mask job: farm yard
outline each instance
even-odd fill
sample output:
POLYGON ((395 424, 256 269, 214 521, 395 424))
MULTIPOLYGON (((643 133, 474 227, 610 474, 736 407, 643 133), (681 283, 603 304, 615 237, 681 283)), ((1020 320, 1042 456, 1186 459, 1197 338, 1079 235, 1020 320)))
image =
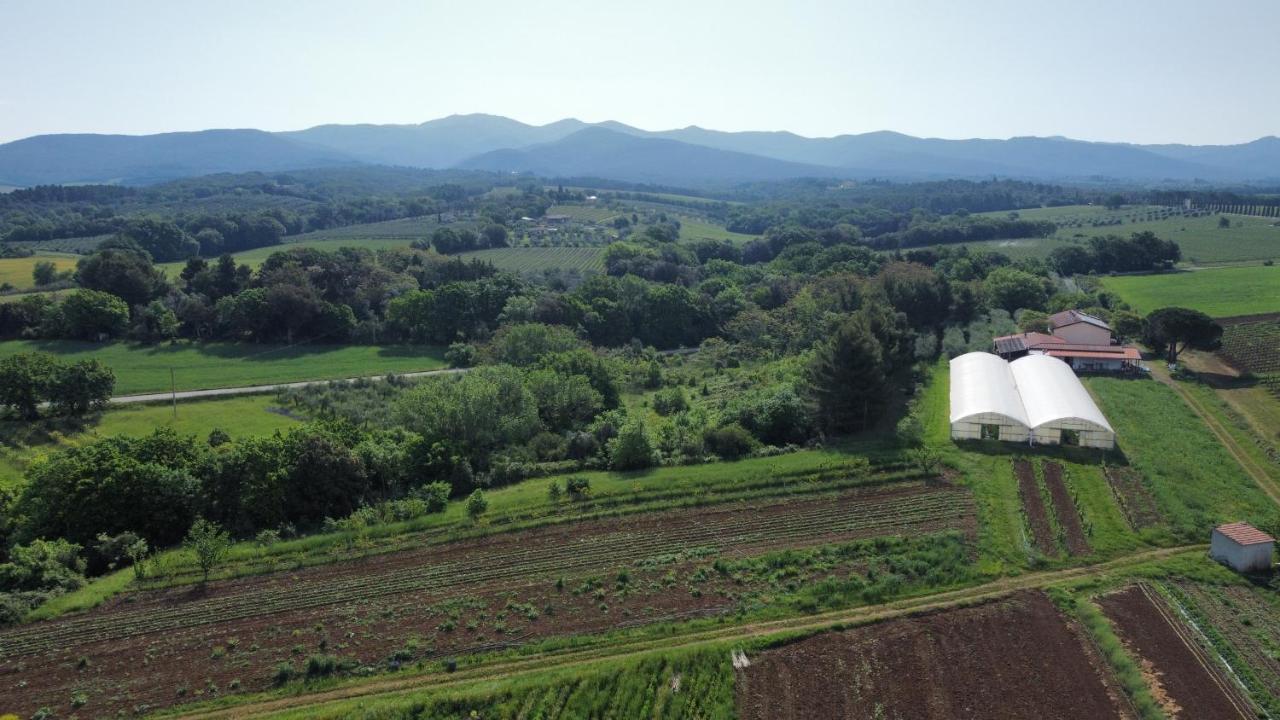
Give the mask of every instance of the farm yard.
POLYGON ((876 578, 895 576, 907 587, 953 582, 965 576, 965 537, 974 530, 962 488, 910 482, 859 488, 829 497, 769 500, 566 523, 429 545, 421 550, 370 556, 362 560, 214 583, 194 594, 190 587, 132 593, 80 616, 0 632, 0 677, 20 670, 26 684, 14 704, 26 712, 81 691, 96 712, 161 707, 221 691, 269 689, 283 662, 306 674, 303 663, 327 653, 338 662, 376 667, 502 647, 557 635, 592 632, 768 605, 807 596, 809 582, 832 572, 844 578, 840 592, 869 599, 900 591, 876 578), (76 669, 68 648, 90 660, 76 669), (911 536, 913 540, 870 540, 887 534, 911 536))
POLYGON ((179 391, 259 385, 308 380, 320 380, 439 369, 445 366, 442 349, 430 346, 332 346, 305 344, 287 345, 177 342, 170 344, 149 346, 121 342, 104 344, 75 341, 40 341, 12 340, 0 342, 0 358, 23 352, 41 351, 55 354, 65 362, 95 358, 114 370, 116 376, 115 395, 125 395, 167 391, 174 387, 179 391))
POLYGON ((598 247, 510 247, 506 248, 495 248, 465 253, 461 256, 491 262, 497 269, 523 273, 538 273, 548 270, 565 270, 583 273, 604 271, 603 249, 598 247))
POLYGON ((1118 276, 1101 278, 1104 287, 1114 292, 1141 314, 1146 314, 1158 308, 1172 306, 1186 307, 1204 312, 1212 317, 1220 318, 1276 312, 1280 307, 1280 269, 1273 266, 1256 266, 1220 268, 1160 274, 1118 276))

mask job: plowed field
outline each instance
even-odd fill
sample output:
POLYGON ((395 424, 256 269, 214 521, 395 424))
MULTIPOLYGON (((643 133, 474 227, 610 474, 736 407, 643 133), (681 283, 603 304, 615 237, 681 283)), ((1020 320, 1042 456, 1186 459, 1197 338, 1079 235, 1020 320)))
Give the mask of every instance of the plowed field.
POLYGON ((278 663, 300 665, 310 655, 324 652, 376 670, 400 662, 517 644, 541 637, 588 632, 730 610, 739 594, 753 589, 704 570, 712 558, 739 559, 781 549, 808 547, 901 533, 912 536, 947 530, 974 531, 973 503, 966 489, 914 482, 801 499, 771 500, 568 523, 370 557, 360 560, 180 589, 128 594, 86 614, 0 631, 0 708, 28 713, 44 706, 69 715, 72 694, 83 693, 82 717, 152 709, 237 690, 265 689, 278 663))
POLYGON ((1056 519, 1064 532, 1068 552, 1072 555, 1087 555, 1092 551, 1081 523, 1079 513, 1065 483, 1062 466, 1053 462, 1044 462, 1042 465, 1046 487, 1049 491, 1056 519))
POLYGON ((1013 467, 1024 511, 1030 528, 1035 549, 1047 557, 1057 555, 1057 546, 1046 508, 1041 495, 1032 464, 1026 460, 1015 460, 1013 467))
POLYGON ((1118 635, 1138 661, 1153 695, 1171 719, 1248 720, 1255 717, 1249 702, 1218 666, 1213 657, 1196 642, 1191 630, 1144 586, 1135 586, 1101 597, 1098 603, 1113 624, 1118 635))
POLYGON ((1043 594, 1028 592, 997 602, 819 635, 749 658, 751 665, 738 673, 737 702, 741 720, 775 720, 823 718, 882 718, 886 720, 953 720, 967 718, 990 720, 1046 720, 1132 718, 1128 705, 1077 628, 1067 621, 1043 594))

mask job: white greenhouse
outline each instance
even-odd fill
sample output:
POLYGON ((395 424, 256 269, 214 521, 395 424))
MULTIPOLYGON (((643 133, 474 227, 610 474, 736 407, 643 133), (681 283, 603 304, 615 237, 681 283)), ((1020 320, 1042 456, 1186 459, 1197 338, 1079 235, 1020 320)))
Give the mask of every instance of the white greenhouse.
POLYGON ((1050 356, 1034 354, 1009 362, 989 353, 973 352, 950 360, 950 413, 952 439, 996 439, 1001 441, 1073 445, 1108 449, 1114 447, 1114 431, 1076 375, 1066 363, 1050 356))

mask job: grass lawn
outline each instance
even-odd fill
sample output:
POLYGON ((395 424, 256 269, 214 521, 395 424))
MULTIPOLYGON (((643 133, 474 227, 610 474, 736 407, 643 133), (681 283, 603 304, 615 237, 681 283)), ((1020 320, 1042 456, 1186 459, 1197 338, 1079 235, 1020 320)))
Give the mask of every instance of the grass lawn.
POLYGON ((69 341, 24 341, 0 341, 0 357, 22 352, 41 351, 53 353, 65 361, 95 358, 115 370, 117 396, 170 390, 170 368, 175 369, 177 390, 194 390, 430 370, 444 367, 443 349, 432 346, 402 346, 264 345, 223 343, 144 345, 125 343, 100 344, 69 341))
POLYGON ((79 256, 65 253, 43 253, 28 257, 18 258, 0 258, 0 285, 10 284, 14 289, 29 289, 35 286, 32 274, 35 266, 38 262, 49 261, 53 262, 59 271, 74 269, 79 256))
POLYGON ((220 428, 234 437, 264 435, 295 424, 296 420, 269 409, 276 405, 274 397, 265 395, 181 402, 175 418, 172 406, 156 404, 120 406, 88 418, 80 424, 51 420, 34 423, 12 420, 0 422, 0 488, 17 486, 29 462, 53 449, 75 445, 101 438, 119 435, 145 435, 160 427, 169 427, 182 434, 193 434, 203 438, 213 429, 220 428))
POLYGON ((1180 306, 1199 310, 1213 317, 1224 317, 1275 312, 1280 312, 1280 268, 1259 265, 1161 274, 1108 277, 1102 280, 1105 287, 1115 292, 1142 315, 1165 306, 1180 306))

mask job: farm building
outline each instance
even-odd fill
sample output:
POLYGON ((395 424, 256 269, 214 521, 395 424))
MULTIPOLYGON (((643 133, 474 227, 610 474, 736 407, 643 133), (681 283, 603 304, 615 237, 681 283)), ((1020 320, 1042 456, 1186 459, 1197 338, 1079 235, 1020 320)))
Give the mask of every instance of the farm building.
POLYGON ((1059 444, 1112 449, 1115 441, 1114 431, 1070 367, 1061 360, 1042 354, 1027 355, 1011 362, 989 353, 974 352, 951 359, 950 414, 952 439, 989 439, 1036 444, 1059 444))
POLYGON ((1114 343, 1109 325, 1101 319, 1076 310, 1067 310, 1050 316, 1048 324, 1049 333, 1033 331, 994 338, 994 352, 1009 361, 1030 355, 1042 354, 1061 359, 1077 372, 1121 372, 1134 370, 1142 358, 1137 348, 1114 343))
POLYGON ((1240 572, 1266 571, 1271 568, 1275 539, 1243 521, 1218 526, 1212 531, 1210 554, 1212 558, 1227 565, 1240 572))

